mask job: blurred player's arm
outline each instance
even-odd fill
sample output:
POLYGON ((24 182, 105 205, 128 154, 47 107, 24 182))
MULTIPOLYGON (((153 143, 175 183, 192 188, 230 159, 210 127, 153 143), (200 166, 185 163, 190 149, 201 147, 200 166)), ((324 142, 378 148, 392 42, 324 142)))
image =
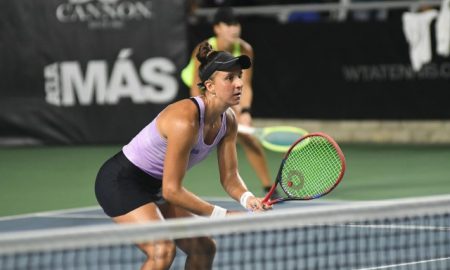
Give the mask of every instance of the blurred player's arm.
POLYGON ((239 123, 246 125, 251 125, 252 119, 251 115, 251 111, 253 99, 253 88, 252 86, 253 68, 254 53, 250 44, 242 40, 241 41, 242 54, 249 56, 252 62, 252 67, 243 71, 242 79, 243 81, 243 92, 241 98, 240 104, 234 107, 233 108, 236 114, 239 123))
POLYGON ((200 80, 198 72, 200 64, 196 56, 197 51, 198 53, 198 46, 197 45, 193 52, 191 57, 194 59, 193 82, 190 89, 190 95, 193 96, 197 96, 201 94, 200 88, 198 87, 198 83, 200 83, 200 80))

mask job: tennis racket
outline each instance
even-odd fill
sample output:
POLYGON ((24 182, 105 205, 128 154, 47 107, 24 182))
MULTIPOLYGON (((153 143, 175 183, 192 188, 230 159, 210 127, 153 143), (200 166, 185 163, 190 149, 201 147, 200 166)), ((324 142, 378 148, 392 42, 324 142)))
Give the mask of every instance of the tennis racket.
POLYGON ((266 205, 270 205, 289 200, 309 200, 321 197, 329 193, 339 184, 343 177, 346 167, 345 158, 343 153, 338 144, 328 135, 319 132, 305 135, 294 143, 287 152, 282 161, 274 184, 263 200, 266 205), (279 184, 284 193, 279 195, 281 197, 271 200, 271 196, 279 184))
POLYGON ((287 126, 274 126, 268 127, 258 128, 242 125, 238 125, 238 132, 240 133, 253 135, 260 141, 263 146, 269 150, 276 152, 282 152, 284 153, 288 151, 292 144, 300 138, 309 133, 305 130, 297 127, 287 126))

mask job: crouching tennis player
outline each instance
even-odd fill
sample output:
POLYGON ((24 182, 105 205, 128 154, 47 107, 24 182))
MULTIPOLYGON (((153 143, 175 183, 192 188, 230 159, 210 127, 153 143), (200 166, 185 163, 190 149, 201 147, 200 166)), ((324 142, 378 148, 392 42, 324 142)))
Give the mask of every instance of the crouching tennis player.
MULTIPOLYGON (((257 198, 249 192, 239 174, 236 148, 237 126, 236 117, 230 107, 239 104, 243 89, 242 70, 251 66, 250 58, 244 55, 235 57, 225 51, 214 51, 206 41, 199 48, 197 57, 200 62, 199 71, 203 93, 199 96, 175 102, 167 107, 148 125, 139 133, 117 154, 108 160, 101 168, 97 176, 95 188, 97 200, 105 212, 117 223, 140 223, 148 221, 191 216, 196 215, 214 217, 222 217, 233 213, 232 212, 203 200, 185 188, 182 183, 187 170, 201 161, 216 147, 221 183, 226 192, 250 211, 264 211, 265 207, 262 202, 262 198, 257 198)), ((148 257, 141 269, 168 269, 175 258, 176 245, 187 254, 186 269, 211 269, 215 253, 215 244, 212 238, 205 237, 174 241, 157 241, 138 245, 148 257)))

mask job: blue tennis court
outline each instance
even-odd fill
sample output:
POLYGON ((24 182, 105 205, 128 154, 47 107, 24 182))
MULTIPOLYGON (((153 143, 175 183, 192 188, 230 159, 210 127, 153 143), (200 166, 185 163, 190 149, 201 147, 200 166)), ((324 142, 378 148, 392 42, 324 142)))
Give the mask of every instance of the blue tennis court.
MULTIPOLYGON (((63 228, 104 224, 111 224, 113 223, 109 217, 105 215, 102 209, 96 205, 92 207, 88 207, 55 211, 40 212, 31 214, 20 215, 4 217, 0 217, 0 233, 5 233, 19 231, 38 230, 42 229, 63 228)), ((275 207, 279 209, 295 207, 308 207, 342 203, 346 202, 334 201, 312 201, 310 202, 286 202, 275 207)), ((215 198, 211 198, 207 200, 212 203, 228 209, 242 210, 242 207, 238 203, 228 199, 215 198)))

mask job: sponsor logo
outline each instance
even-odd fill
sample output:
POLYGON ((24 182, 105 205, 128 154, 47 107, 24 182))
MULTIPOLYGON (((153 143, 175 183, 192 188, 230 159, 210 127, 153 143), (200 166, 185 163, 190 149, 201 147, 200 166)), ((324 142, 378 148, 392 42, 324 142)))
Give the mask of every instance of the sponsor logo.
POLYGON ((144 61, 140 67, 136 67, 129 58, 132 53, 132 49, 122 49, 117 59, 110 69, 106 60, 92 60, 87 63, 84 73, 79 62, 72 61, 53 63, 44 67, 46 102, 53 105, 60 106, 73 106, 77 105, 88 106, 95 104, 100 105, 114 105, 119 103, 123 99, 128 99, 137 104, 151 103, 160 104, 168 103, 174 100, 178 92, 178 82, 176 76, 176 66, 171 60, 163 57, 150 58, 144 61))
POLYGON ((345 81, 352 82, 360 82, 401 81, 424 80, 450 79, 450 62, 445 62, 440 64, 432 63, 423 66, 420 71, 416 72, 413 70, 411 66, 402 64, 392 64, 370 65, 344 66, 343 65, 342 72, 345 81))
POLYGON ((138 0, 73 0, 66 0, 66 2, 57 6, 55 13, 58 20, 63 23, 87 23, 89 28, 122 28, 129 21, 134 21, 149 20, 153 17, 152 6, 152 1, 138 0))

